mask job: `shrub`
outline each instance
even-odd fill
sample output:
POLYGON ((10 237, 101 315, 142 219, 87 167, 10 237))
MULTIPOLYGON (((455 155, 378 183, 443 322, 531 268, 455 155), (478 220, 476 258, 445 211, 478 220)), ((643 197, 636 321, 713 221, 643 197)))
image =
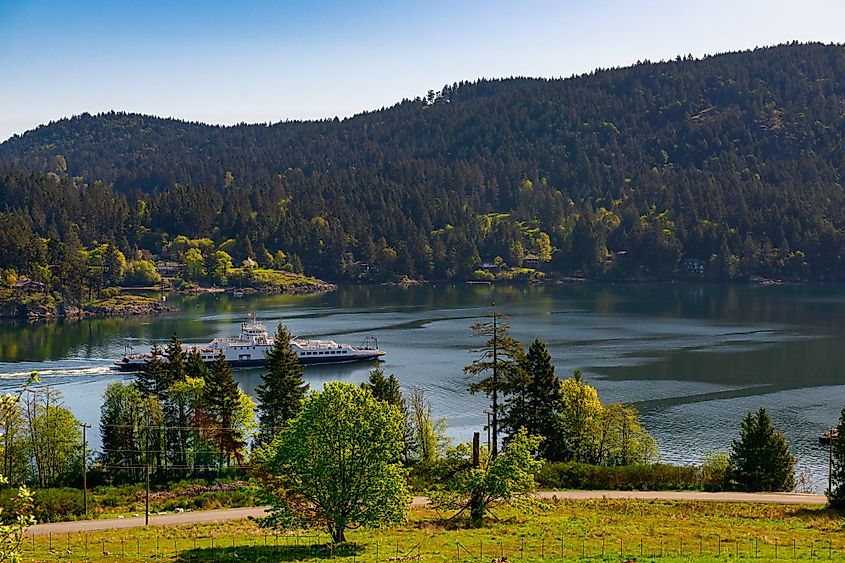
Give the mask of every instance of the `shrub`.
MULTIPOLYGON (((82 490, 69 488, 51 488, 47 489, 33 489, 33 515, 39 523, 60 521, 77 519, 83 515, 83 507, 82 490)), ((15 498, 18 490, 9 488, 0 491, 0 506, 3 516, 15 516, 15 498)))
POLYGON ((679 466, 661 463, 645 465, 611 466, 600 466, 574 462, 545 463, 536 479, 540 487, 548 489, 623 490, 693 490, 702 488, 699 469, 694 466, 679 466))
POLYGON ((706 491, 720 491, 724 490, 728 487, 730 468, 730 458, 728 454, 724 452, 710 452, 705 455, 700 471, 702 487, 706 491))

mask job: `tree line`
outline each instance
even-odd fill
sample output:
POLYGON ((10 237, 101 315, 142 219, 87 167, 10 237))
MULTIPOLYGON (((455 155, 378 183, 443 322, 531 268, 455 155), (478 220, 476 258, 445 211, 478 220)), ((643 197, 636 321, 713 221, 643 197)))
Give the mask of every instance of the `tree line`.
POLYGON ((843 150, 841 100, 845 93, 845 51, 841 45, 793 44, 695 59, 688 57, 610 69, 564 79, 516 78, 455 83, 396 105, 346 119, 221 127, 125 113, 85 114, 51 123, 0 144, 0 267, 32 273, 36 265, 49 266, 57 279, 75 275, 64 263, 80 243, 87 249, 112 242, 130 261, 146 254, 169 256, 177 237, 212 240, 216 247, 232 239, 229 255, 237 262, 249 258, 269 268, 280 251, 308 273, 332 279, 382 279, 397 276, 438 279, 469 279, 481 263, 499 258, 510 267, 520 267, 528 256, 546 272, 606 279, 671 279, 682 277, 727 280, 766 277, 843 280, 843 150))

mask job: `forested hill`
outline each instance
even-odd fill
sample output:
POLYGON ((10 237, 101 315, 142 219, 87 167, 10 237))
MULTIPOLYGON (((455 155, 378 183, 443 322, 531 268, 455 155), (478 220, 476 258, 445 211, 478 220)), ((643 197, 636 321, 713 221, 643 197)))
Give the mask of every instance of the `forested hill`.
POLYGON ((704 58, 642 63, 561 80, 518 78, 454 84, 415 100, 341 120, 221 127, 132 114, 83 115, 45 125, 0 145, 0 221, 20 237, 1 237, 0 260, 28 237, 67 238, 76 223, 84 246, 112 239, 127 253, 142 250, 166 255, 176 235, 226 242, 236 261, 250 255, 260 263, 279 250, 301 262, 307 272, 334 279, 401 275, 429 278, 470 278, 480 262, 499 256, 509 265, 519 265, 527 254, 537 255, 546 271, 583 274, 598 278, 676 278, 694 258, 704 263, 704 276, 720 279, 763 277, 845 279, 845 191, 845 47, 840 45, 792 44, 704 58))

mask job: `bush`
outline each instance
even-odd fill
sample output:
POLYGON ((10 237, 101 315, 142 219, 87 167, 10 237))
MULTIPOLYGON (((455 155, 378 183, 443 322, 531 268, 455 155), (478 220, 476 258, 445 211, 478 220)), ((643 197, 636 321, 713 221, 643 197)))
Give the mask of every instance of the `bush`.
MULTIPOLYGON (((73 520, 83 516, 84 512, 83 507, 82 490, 69 488, 52 488, 48 489, 33 489, 33 515, 39 523, 73 520)), ((17 489, 10 488, 0 491, 0 506, 3 516, 12 516, 16 513, 14 508, 17 489)))
POLYGON ((709 491, 721 491, 728 489, 730 469, 730 458, 728 454, 724 452, 709 452, 705 456, 700 473, 701 473, 702 489, 709 491))
POLYGON ((667 464, 634 465, 622 466, 598 466, 575 462, 549 462, 544 465, 537 477, 537 483, 541 488, 550 489, 617 490, 694 490, 702 488, 700 470, 694 466, 679 466, 667 464))
POLYGON ((102 289, 99 294, 99 298, 103 300, 109 299, 115 297, 119 295, 121 291, 119 287, 107 287, 109 288, 102 289))

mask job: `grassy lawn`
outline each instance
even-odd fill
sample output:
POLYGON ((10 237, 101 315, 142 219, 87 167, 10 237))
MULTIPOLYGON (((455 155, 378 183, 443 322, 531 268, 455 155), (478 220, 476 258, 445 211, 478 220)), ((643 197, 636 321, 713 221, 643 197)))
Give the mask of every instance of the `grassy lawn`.
POLYGON ((134 306, 147 306, 157 304, 161 299, 141 295, 125 293, 124 293, 101 299, 96 299, 85 303, 85 306, 94 307, 98 307, 110 309, 122 309, 134 306))
POLYGON ((840 514, 818 507, 689 502, 600 500, 560 502, 529 514, 507 509, 497 513, 499 518, 480 530, 443 522, 429 509, 413 509, 406 525, 391 530, 360 530, 347 533, 350 544, 334 551, 327 548, 325 535, 304 532, 273 534, 248 521, 54 536, 27 539, 24 561, 88 560, 93 561, 139 561, 153 558, 166 561, 316 561, 333 558, 348 561, 488 561, 504 556, 509 561, 561 561, 584 560, 623 561, 723 561, 739 559, 845 560, 845 521, 840 514))
POLYGON ((237 285, 242 282, 245 286, 259 286, 263 285, 276 286, 303 286, 314 285, 321 282, 318 279, 304 275, 278 270, 255 268, 247 271, 242 268, 233 268, 229 270, 230 284, 237 285))

